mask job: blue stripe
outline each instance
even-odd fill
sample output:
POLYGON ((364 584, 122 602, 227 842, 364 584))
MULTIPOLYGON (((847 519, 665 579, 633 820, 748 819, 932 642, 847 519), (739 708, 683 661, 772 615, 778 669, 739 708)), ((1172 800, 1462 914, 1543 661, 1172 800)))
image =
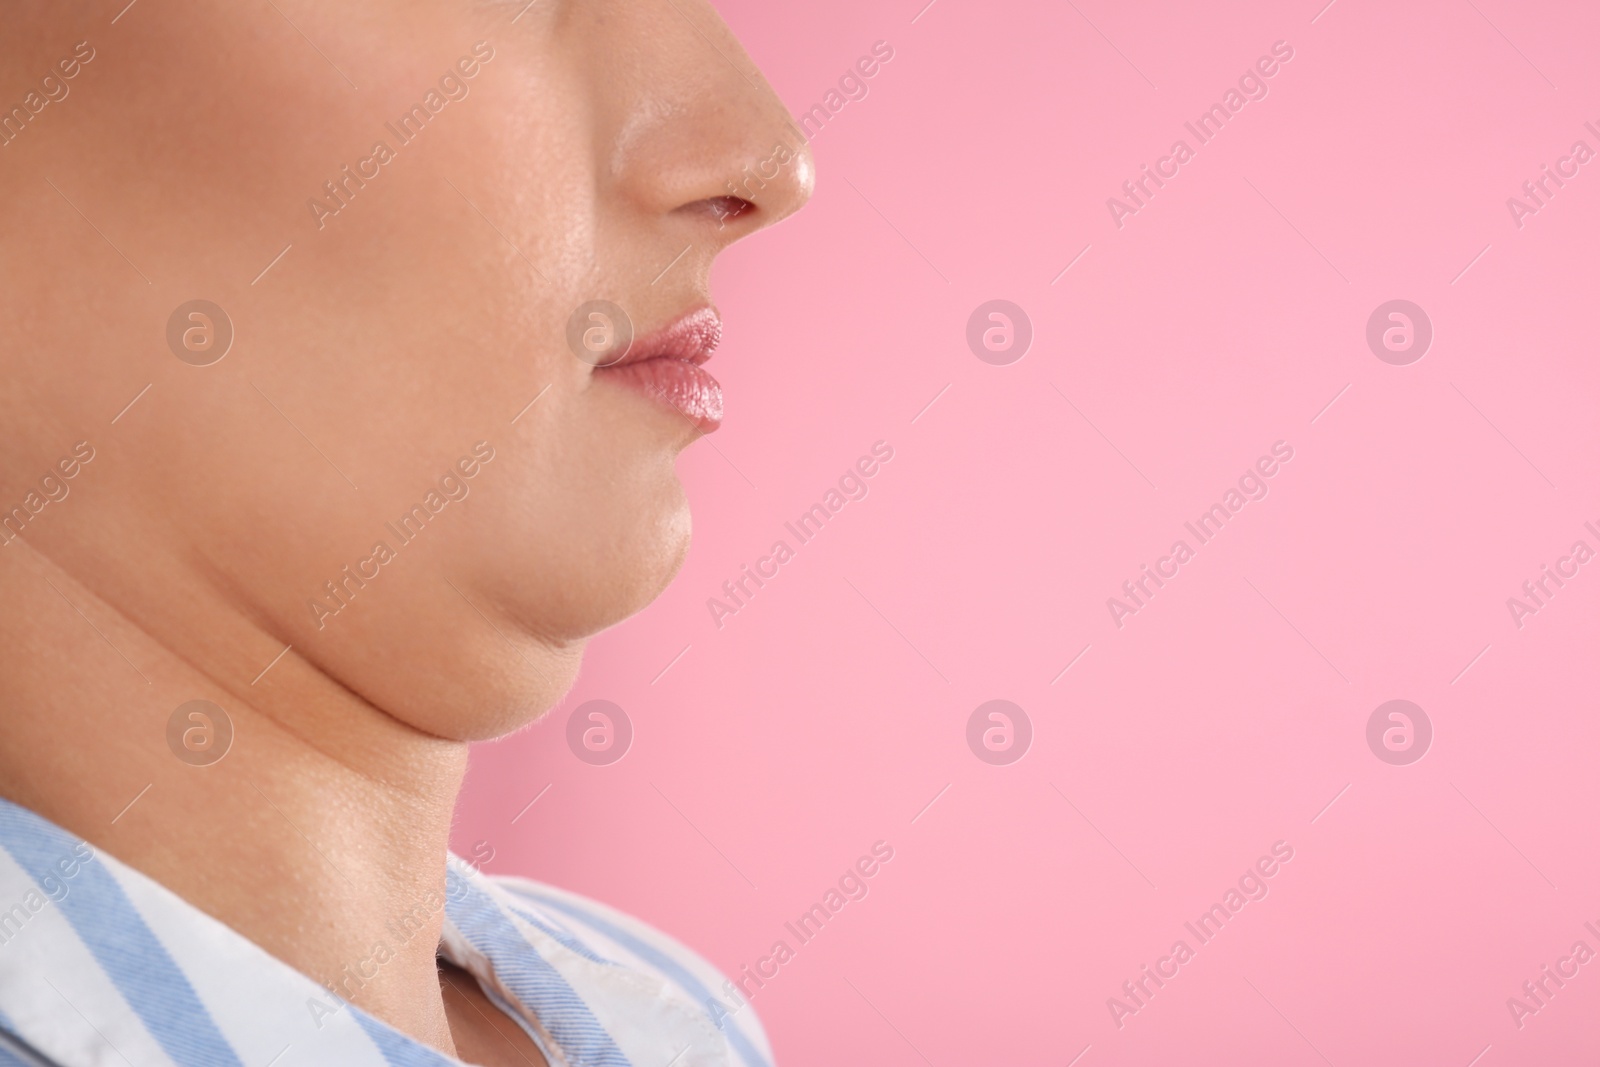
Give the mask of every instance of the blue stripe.
POLYGON ((571 951, 593 962, 614 966, 619 966, 615 962, 600 955, 592 948, 577 938, 569 931, 553 925, 547 917, 541 916, 530 910, 511 906, 510 910, 519 918, 543 932, 571 951))
POLYGON ((56 1067, 55 1063, 45 1058, 15 1034, 15 1028, 4 1014, 0 1012, 0 1067, 56 1067))
POLYGON ((0 1067, 40 1067, 47 1062, 36 1058, 24 1059, 10 1050, 5 1037, 0 1037, 0 1067))
POLYGON ((751 1040, 733 1021, 733 1015, 724 1009, 720 1012, 713 1011, 711 1005, 724 1003, 709 991, 697 977, 677 960, 654 945, 619 927, 603 918, 561 899, 532 892, 513 884, 506 884, 502 887, 525 898, 565 913, 592 927, 657 968, 705 1006, 708 1017, 727 1037, 730 1043, 750 1067, 771 1067, 751 1040))
POLYGON ((483 953, 494 967, 495 975, 517 1001, 536 1016, 571 1062, 589 1067, 631 1067, 631 1063, 560 972, 538 954, 491 897, 452 867, 447 874, 447 916, 474 948, 483 953))
POLYGON ((73 849, 82 842, 40 817, 0 798, 0 843, 41 887, 46 878, 67 882, 68 892, 56 904, 128 1004, 132 1006, 147 1029, 174 1061, 186 1067, 234 1067, 241 1064, 187 979, 104 864, 80 860, 77 873, 69 882, 61 878, 55 862, 74 858, 73 849))

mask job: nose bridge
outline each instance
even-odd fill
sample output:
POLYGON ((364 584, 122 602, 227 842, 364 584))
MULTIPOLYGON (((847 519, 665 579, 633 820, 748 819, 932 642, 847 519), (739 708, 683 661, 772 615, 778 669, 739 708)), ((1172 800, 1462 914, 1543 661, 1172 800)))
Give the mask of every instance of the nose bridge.
POLYGON ((738 232, 777 221, 799 209, 810 196, 814 174, 809 147, 801 130, 719 17, 703 0, 632 0, 653 10, 648 18, 635 16, 639 38, 599 76, 598 92, 609 95, 617 132, 607 170, 619 193, 647 213, 660 215, 719 198, 736 197, 755 205, 738 232))

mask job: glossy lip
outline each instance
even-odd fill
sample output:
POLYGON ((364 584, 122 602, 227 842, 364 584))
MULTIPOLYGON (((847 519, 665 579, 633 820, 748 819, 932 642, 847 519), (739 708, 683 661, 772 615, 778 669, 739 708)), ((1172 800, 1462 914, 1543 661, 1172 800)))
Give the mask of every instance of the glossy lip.
POLYGON ((622 358, 602 369, 636 363, 658 358, 676 359, 698 365, 707 361, 720 341, 722 328, 720 316, 713 306, 705 305, 682 316, 644 338, 636 338, 622 358))
POLYGON ((702 433, 715 432, 723 418, 722 386, 700 366, 709 360, 721 338, 722 322, 716 310, 708 305, 693 310, 644 337, 635 340, 620 360, 594 370, 594 374, 616 381, 681 414, 702 433))

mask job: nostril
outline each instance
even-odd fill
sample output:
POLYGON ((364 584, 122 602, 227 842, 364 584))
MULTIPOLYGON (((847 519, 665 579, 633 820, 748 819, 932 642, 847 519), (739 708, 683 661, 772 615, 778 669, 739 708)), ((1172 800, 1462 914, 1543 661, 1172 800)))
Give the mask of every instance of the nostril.
POLYGON ((720 225, 724 225, 754 211, 757 206, 752 202, 736 196, 716 196, 700 202, 720 225))

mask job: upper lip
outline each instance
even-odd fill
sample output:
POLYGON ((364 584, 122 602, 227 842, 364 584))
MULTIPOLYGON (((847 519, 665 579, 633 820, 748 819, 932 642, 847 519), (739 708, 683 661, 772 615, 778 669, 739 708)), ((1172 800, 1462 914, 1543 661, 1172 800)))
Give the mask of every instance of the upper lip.
POLYGON ((716 308, 704 305, 683 315, 645 336, 635 338, 624 355, 606 367, 622 366, 660 358, 673 359, 694 364, 702 364, 709 360, 721 337, 722 323, 716 308))

